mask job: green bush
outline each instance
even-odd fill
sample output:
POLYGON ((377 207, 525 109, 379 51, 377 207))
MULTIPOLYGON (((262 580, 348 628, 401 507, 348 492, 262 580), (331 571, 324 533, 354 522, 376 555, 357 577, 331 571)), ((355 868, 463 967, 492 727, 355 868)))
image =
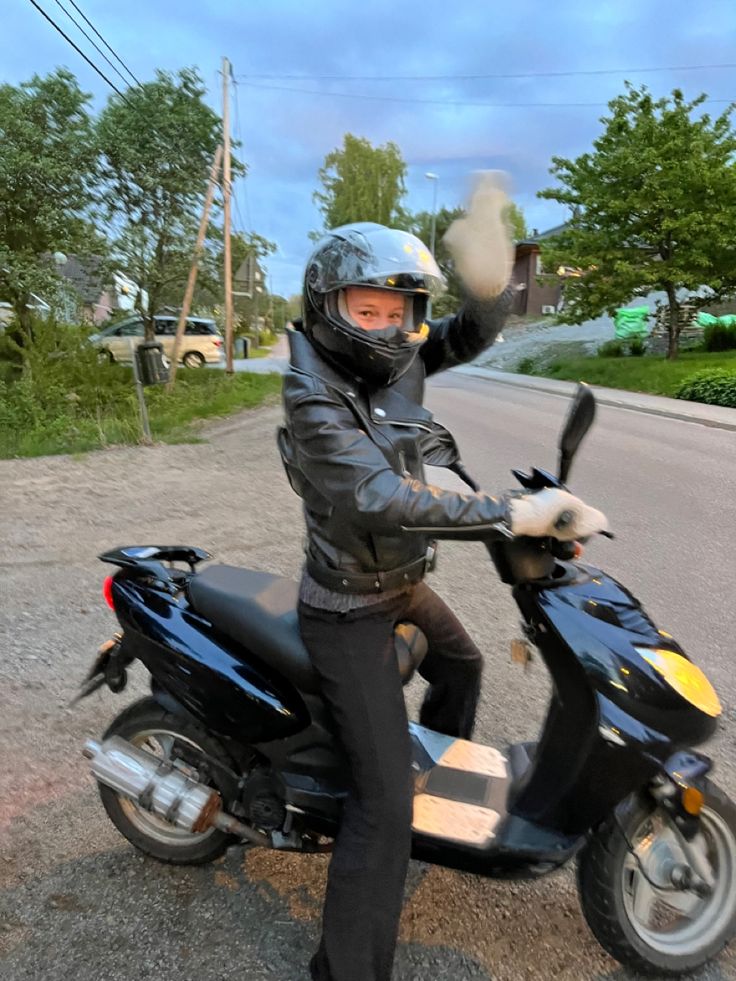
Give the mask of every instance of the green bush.
POLYGON ((516 373, 530 375, 534 374, 536 366, 536 363, 534 359, 530 357, 524 357, 517 363, 515 370, 516 373))
POLYGON ((683 382, 675 393, 676 398, 716 405, 736 408, 736 371, 720 368, 718 369, 706 369, 698 372, 683 382))
POLYGON ((733 325, 717 321, 705 327, 703 335, 703 345, 706 351, 712 352, 716 352, 736 349, 736 324, 733 325))
POLYGON ((597 349, 597 355, 604 358, 618 358, 627 356, 636 357, 642 357, 646 352, 646 339, 639 337, 633 337, 627 340, 616 339, 605 342, 597 349))
POLYGON ((615 357, 623 357, 625 353, 623 343, 619 340, 611 340, 602 344, 597 351, 597 355, 600 357, 614 358, 615 357))

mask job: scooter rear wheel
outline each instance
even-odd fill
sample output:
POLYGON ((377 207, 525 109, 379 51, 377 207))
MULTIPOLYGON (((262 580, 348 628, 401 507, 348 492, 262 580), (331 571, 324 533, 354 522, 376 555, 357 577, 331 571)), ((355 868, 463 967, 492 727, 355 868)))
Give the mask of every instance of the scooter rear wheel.
MULTIPOLYGON (((128 841, 145 854, 167 863, 199 865, 214 861, 237 839, 214 828, 201 833, 194 833, 181 829, 151 813, 104 784, 98 784, 101 800, 111 821, 128 841)), ((163 759, 177 760, 179 766, 190 767, 195 777, 198 763, 205 755, 231 768, 232 762, 221 746, 205 732, 182 717, 169 713, 152 698, 144 698, 125 709, 112 723, 104 734, 104 738, 116 735, 163 759)), ((214 779, 209 783, 221 790, 214 779)))
POLYGON ((644 974, 677 975, 696 969, 711 959, 736 935, 736 806, 715 784, 708 782, 700 829, 691 843, 712 878, 710 894, 701 895, 678 884, 679 871, 690 864, 680 838, 666 815, 653 801, 633 796, 590 841, 578 858, 578 883, 582 909, 589 926, 598 941, 619 962, 644 974))

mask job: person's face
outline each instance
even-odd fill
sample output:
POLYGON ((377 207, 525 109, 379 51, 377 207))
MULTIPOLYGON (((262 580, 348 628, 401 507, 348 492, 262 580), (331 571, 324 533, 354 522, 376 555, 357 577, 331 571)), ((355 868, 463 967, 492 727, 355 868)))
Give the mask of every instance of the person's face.
POLYGON ((368 331, 382 329, 391 326, 401 326, 404 322, 404 315, 406 298, 404 294, 392 290, 375 288, 349 287, 345 291, 345 298, 349 315, 354 322, 363 329, 368 331))

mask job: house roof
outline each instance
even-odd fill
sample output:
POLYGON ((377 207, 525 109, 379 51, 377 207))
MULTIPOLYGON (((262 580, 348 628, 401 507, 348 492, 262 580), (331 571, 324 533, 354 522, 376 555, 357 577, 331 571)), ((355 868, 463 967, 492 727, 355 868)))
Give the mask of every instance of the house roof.
POLYGON ((552 237, 562 232, 568 227, 569 223, 564 223, 547 230, 541 233, 534 234, 526 239, 518 241, 516 244, 517 246, 524 245, 528 246, 535 245, 544 240, 552 237))

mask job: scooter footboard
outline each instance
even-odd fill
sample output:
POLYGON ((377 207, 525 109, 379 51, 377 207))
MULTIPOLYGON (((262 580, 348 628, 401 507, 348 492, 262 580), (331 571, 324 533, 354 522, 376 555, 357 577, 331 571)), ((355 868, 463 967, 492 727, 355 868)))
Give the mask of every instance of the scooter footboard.
POLYGON ((493 842, 499 825, 505 817, 509 786, 514 776, 508 757, 495 748, 439 734, 416 724, 410 724, 413 745, 415 785, 412 831, 420 835, 475 848, 485 849, 493 842))

